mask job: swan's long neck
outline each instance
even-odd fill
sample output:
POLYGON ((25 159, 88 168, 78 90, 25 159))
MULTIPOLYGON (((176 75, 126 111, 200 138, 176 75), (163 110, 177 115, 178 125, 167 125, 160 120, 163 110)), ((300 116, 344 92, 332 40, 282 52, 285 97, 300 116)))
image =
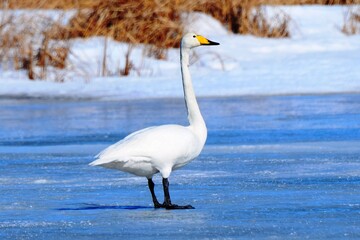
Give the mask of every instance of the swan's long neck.
POLYGON ((193 87, 190 73, 189 68, 189 54, 190 50, 189 48, 181 47, 180 50, 181 69, 184 94, 185 103, 187 110, 188 114, 188 118, 190 125, 193 129, 205 142, 207 135, 207 131, 205 122, 202 116, 198 105, 193 87))

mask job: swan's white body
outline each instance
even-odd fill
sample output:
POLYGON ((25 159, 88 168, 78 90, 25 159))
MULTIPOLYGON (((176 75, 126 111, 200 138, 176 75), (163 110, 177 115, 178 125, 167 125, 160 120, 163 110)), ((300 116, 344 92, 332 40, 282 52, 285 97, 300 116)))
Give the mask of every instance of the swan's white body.
POLYGON ((141 176, 147 177, 149 181, 149 187, 152 194, 155 207, 178 208, 192 208, 190 205, 183 207, 171 204, 170 197, 168 190, 168 183, 167 179, 173 170, 180 168, 196 158, 200 153, 204 146, 207 136, 207 129, 197 103, 192 84, 189 68, 189 53, 191 48, 203 45, 218 45, 218 43, 213 42, 199 35, 188 33, 182 38, 180 51, 181 59, 181 68, 185 102, 188 112, 189 126, 171 125, 165 125, 143 129, 133 133, 122 140, 109 147, 96 156, 98 158, 89 165, 96 166, 100 166, 108 168, 115 169, 141 176), (152 176, 160 171, 163 178, 165 200, 164 204, 158 203, 154 191, 154 185, 152 181, 152 176))
POLYGON ((122 140, 104 150, 97 157, 99 158, 90 165, 98 165, 131 173, 140 176, 151 178, 155 173, 160 172, 163 178, 168 178, 172 170, 179 168, 188 163, 199 155, 204 145, 206 138, 206 128, 202 136, 197 136, 191 126, 186 127, 178 125, 163 125, 161 126, 147 128, 133 133, 122 140))

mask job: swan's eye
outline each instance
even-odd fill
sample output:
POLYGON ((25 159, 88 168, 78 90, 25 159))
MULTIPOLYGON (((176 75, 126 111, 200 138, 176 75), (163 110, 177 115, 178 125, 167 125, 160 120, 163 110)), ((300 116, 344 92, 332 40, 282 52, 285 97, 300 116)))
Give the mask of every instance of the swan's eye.
POLYGON ((196 38, 196 35, 193 35, 193 38, 196 38))

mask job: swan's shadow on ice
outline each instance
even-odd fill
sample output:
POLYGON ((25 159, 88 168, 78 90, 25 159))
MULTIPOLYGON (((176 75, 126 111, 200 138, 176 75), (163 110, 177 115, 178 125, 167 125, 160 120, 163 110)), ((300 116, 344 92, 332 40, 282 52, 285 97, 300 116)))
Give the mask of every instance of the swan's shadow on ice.
POLYGON ((111 205, 105 205, 93 204, 83 203, 82 206, 76 207, 70 207, 58 208, 55 210, 64 211, 69 211, 88 210, 106 210, 110 209, 117 210, 127 210, 146 209, 153 209, 153 207, 147 206, 129 206, 111 205))

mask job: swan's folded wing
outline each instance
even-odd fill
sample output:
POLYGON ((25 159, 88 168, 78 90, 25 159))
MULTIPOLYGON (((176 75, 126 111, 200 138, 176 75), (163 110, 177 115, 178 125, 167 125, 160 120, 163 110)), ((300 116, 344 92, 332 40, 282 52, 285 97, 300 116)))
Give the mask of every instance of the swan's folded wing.
POLYGON ((150 163, 151 161, 152 160, 148 157, 144 156, 129 156, 131 157, 113 158, 99 158, 89 164, 91 166, 104 166, 114 164, 121 164, 123 165, 129 163, 140 163, 138 162, 150 163))
POLYGON ((150 127, 135 132, 129 135, 123 139, 116 143, 108 147, 95 156, 95 160, 88 165, 95 166, 102 165, 113 161, 124 162, 128 161, 132 159, 135 161, 141 161, 140 159, 146 160, 148 157, 137 154, 132 154, 136 148, 141 148, 141 145, 137 146, 141 139, 140 135, 143 133, 149 131, 155 127, 150 127))
POLYGON ((149 177, 159 171, 151 165, 151 160, 149 157, 143 156, 128 156, 130 157, 125 157, 117 159, 111 158, 101 158, 94 161, 89 164, 89 165, 94 166, 99 166, 111 169, 122 170, 120 171, 128 172, 134 174, 138 176, 144 176, 149 177))

